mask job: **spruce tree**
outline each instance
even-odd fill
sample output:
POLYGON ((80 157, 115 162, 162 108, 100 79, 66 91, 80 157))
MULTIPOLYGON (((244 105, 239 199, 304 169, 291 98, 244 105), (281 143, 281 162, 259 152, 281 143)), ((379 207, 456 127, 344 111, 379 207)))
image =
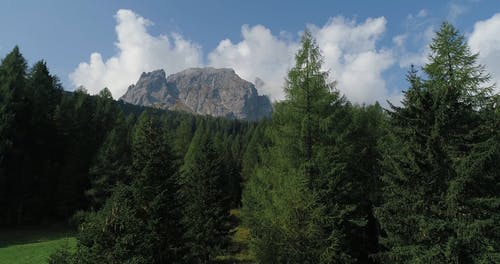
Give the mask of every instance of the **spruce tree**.
POLYGON ((4 204, 4 209, 0 214, 1 224, 15 224, 21 222, 24 214, 24 205, 23 196, 30 192, 26 189, 30 179, 28 173, 30 167, 23 163, 21 157, 26 151, 25 141, 29 126, 29 107, 26 96, 27 76, 27 64, 17 45, 2 61, 0 67, 0 203, 4 204))
POLYGON ((55 115, 58 133, 63 145, 64 151, 61 156, 61 170, 58 176, 56 191, 59 198, 54 207, 55 215, 60 218, 66 218, 72 215, 76 209, 83 209, 87 204, 87 199, 83 193, 89 188, 90 183, 89 174, 89 168, 92 162, 93 156, 97 153, 100 142, 98 140, 99 137, 94 135, 95 129, 93 119, 95 107, 95 101, 90 97, 85 89, 79 89, 72 94, 68 94, 63 97, 55 115), (94 136, 88 136, 90 132, 94 136))
POLYGON ((178 156, 184 157, 184 156, 188 150, 191 141, 194 134, 195 125, 195 121, 194 118, 190 117, 184 117, 180 122, 179 126, 176 128, 175 135, 175 137, 174 148, 178 156))
POLYGON ((63 89, 57 77, 50 74, 48 67, 44 61, 39 61, 33 65, 29 75, 27 96, 31 106, 31 110, 29 124, 30 128, 27 136, 30 140, 28 153, 24 155, 32 157, 29 165, 32 169, 31 175, 32 175, 31 183, 33 187, 30 191, 32 198, 30 209, 30 215, 34 223, 51 220, 53 213, 52 209, 56 199, 55 194, 57 183, 57 177, 60 167, 59 163, 62 150, 56 142, 59 140, 55 123, 54 118, 55 111, 61 99, 63 89))
POLYGON ((114 128, 109 132, 99 150, 91 167, 89 172, 91 179, 91 188, 85 192, 90 199, 91 205, 94 208, 99 209, 110 195, 115 185, 119 182, 130 184, 131 180, 130 173, 131 153, 129 129, 122 112, 119 112, 114 123, 114 128))
POLYGON ((449 254, 453 254, 460 263, 500 263, 500 229, 498 225, 500 221, 500 167, 499 163, 500 157, 500 110, 499 106, 500 96, 497 94, 495 99, 481 109, 481 124, 474 132, 479 139, 472 143, 470 150, 457 166, 457 177, 450 182, 446 199, 452 218, 455 235, 448 241, 449 254))
POLYGON ((165 138, 160 125, 153 113, 146 112, 141 115, 132 135, 132 174, 133 180, 132 184, 139 213, 144 215, 147 219, 148 227, 154 240, 151 245, 155 262, 156 263, 174 262, 179 261, 179 252, 182 240, 178 239, 182 236, 182 230, 180 224, 180 204, 177 195, 179 189, 178 182, 178 171, 176 158, 171 149, 170 145, 165 138))
MULTIPOLYGON (((427 79, 420 78, 413 68, 408 75, 410 87, 406 92, 402 107, 393 106, 391 111, 393 134, 387 136, 383 179, 384 185, 382 206, 377 209, 382 228, 386 234, 381 240, 387 251, 379 256, 384 262, 437 263, 482 263, 477 256, 487 251, 493 251, 488 246, 482 247, 478 239, 483 236, 484 229, 478 229, 479 216, 465 210, 472 200, 468 200, 466 188, 473 188, 481 184, 482 179, 473 177, 463 165, 473 152, 473 146, 479 146, 484 139, 494 135, 482 130, 481 123, 485 122, 481 114, 492 99, 490 87, 484 86, 489 78, 482 66, 477 64, 477 54, 471 53, 462 35, 450 24, 444 22, 430 45, 429 63, 422 67, 427 79), (490 136, 483 137, 477 136, 485 132, 490 136), (473 237, 470 230, 476 230, 473 237), (463 183, 470 183, 467 187, 463 183)), ((491 208, 482 212, 490 220, 494 219, 491 208)), ((492 195, 478 191, 482 195, 492 195)))
POLYGON ((208 134, 206 129, 202 125, 197 129, 184 160, 184 163, 181 169, 181 179, 180 177, 181 190, 180 194, 183 200, 183 215, 182 222, 187 231, 184 236, 188 249, 188 253, 186 258, 189 263, 209 263, 214 262, 215 258, 226 245, 228 236, 228 229, 229 225, 228 221, 229 213, 227 198, 223 191, 225 175, 225 170, 221 154, 217 152, 214 143, 208 134))
POLYGON ((111 195, 100 210, 86 215, 80 229, 76 253, 68 257, 69 263, 179 263, 182 259, 181 251, 182 247, 182 231, 180 224, 179 204, 177 198, 177 164, 154 113, 144 112, 139 119, 133 130, 132 139, 132 162, 130 183, 118 182, 112 189, 111 195))

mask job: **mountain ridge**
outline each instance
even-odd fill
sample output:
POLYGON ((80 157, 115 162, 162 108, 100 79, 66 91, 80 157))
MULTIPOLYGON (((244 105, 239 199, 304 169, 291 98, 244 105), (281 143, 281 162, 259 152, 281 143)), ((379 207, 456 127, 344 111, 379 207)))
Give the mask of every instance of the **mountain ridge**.
POLYGON ((167 76, 163 69, 142 73, 137 83, 129 86, 126 93, 119 100, 138 105, 156 107, 171 110, 178 110, 198 114, 237 119, 256 120, 270 116, 272 109, 271 102, 267 96, 258 94, 254 84, 243 79, 237 75, 233 69, 227 68, 220 68, 207 67, 203 68, 190 68, 167 76))

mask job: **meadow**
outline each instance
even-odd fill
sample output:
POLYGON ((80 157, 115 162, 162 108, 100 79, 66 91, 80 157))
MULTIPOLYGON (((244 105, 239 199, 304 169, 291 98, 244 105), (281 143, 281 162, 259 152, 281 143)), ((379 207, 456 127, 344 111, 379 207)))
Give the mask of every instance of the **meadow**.
POLYGON ((4 230, 5 229, 0 230, 0 264, 10 264, 14 263, 19 264, 34 264, 47 263, 48 257, 59 248, 65 247, 71 250, 76 246, 76 240, 74 236, 74 231, 66 228, 52 227, 46 227, 42 228, 38 227, 32 227, 28 228, 20 228, 4 230))

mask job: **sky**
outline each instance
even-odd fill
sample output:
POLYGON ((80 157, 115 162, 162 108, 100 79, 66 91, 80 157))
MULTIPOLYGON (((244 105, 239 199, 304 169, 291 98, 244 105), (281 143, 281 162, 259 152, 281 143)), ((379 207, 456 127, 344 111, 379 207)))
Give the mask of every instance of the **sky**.
POLYGON ((500 80, 500 0, 400 1, 274 1, 187 0, 177 1, 130 0, 112 1, 83 0, 79 1, 55 0, 42 1, 12 0, 0 0, 0 57, 3 58, 17 44, 30 65, 41 59, 46 61, 52 73, 60 78, 66 90, 73 90, 82 84, 91 93, 96 93, 105 87, 109 88, 115 98, 119 98, 131 84, 135 83, 142 72, 164 69, 168 75, 190 67, 203 67, 232 68, 244 79, 253 82, 258 78, 264 82, 258 88, 259 92, 270 96, 272 100, 284 99, 283 86, 287 70, 293 65, 295 53, 299 47, 300 35, 306 27, 312 32, 323 54, 323 69, 329 71, 331 81, 336 81, 338 90, 354 103, 398 102, 407 86, 405 75, 410 65, 422 66, 426 62, 429 43, 443 21, 448 21, 455 25, 465 37, 473 52, 480 52, 479 61, 493 77, 492 84, 500 80))

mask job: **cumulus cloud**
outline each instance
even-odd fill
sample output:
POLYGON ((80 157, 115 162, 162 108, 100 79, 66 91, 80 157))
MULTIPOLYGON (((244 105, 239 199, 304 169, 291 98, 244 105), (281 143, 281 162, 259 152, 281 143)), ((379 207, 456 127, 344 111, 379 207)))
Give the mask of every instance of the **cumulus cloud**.
POLYGON ((179 34, 174 33, 169 35, 152 36, 147 31, 147 27, 153 24, 152 22, 132 12, 134 11, 121 9, 116 13, 115 18, 117 23, 116 27, 117 41, 115 44, 118 50, 117 54, 106 60, 103 59, 101 54, 96 52, 91 54, 89 62, 82 62, 78 66, 69 76, 72 83, 76 86, 84 85, 90 93, 96 93, 106 86, 110 89, 114 97, 118 98, 123 95, 129 85, 136 82, 138 77, 142 72, 154 70, 162 68, 168 73, 172 73, 190 67, 202 65, 202 56, 201 47, 197 44, 185 39, 179 34))
MULTIPOLYGON (((391 51, 376 49, 376 43, 385 31, 386 22, 385 18, 368 19, 362 23, 340 17, 331 18, 322 28, 311 24, 309 27, 319 46, 324 56, 324 69, 330 71, 332 79, 337 81, 337 88, 351 100, 357 103, 370 103, 376 100, 384 101, 388 96, 388 92, 381 74, 391 66, 394 60, 391 51)), ((246 24, 242 28, 242 40, 236 44, 227 39, 220 42, 217 48, 208 55, 209 65, 217 67, 231 67, 244 78, 250 80, 257 78, 264 80, 265 84, 261 91, 278 100, 284 98, 283 85, 287 70, 293 65, 294 55, 299 46, 298 40, 292 41, 285 37, 273 35, 270 30, 261 25, 250 27, 246 24)))
POLYGON ((283 99, 283 94, 282 89, 287 71, 293 62, 294 54, 298 47, 296 42, 290 41, 288 37, 273 35, 271 31, 262 25, 258 25, 251 27, 247 25, 243 25, 241 31, 242 39, 239 43, 234 43, 228 39, 222 40, 214 50, 208 54, 208 65, 215 67, 224 67, 233 68, 238 75, 245 79, 253 82, 257 77, 265 82, 259 88, 261 93, 269 95, 273 99, 283 99))
POLYGON ((486 66, 486 70, 492 75, 492 83, 497 83, 496 91, 500 93, 500 89, 498 82, 500 79, 500 12, 488 19, 475 23, 473 31, 470 35, 468 41, 473 52, 479 52, 479 62, 486 66))
POLYGON ((379 49, 376 46, 377 41, 381 38, 386 29, 386 20, 383 16, 375 19, 370 18, 361 23, 341 17, 335 17, 322 27, 310 26, 315 37, 324 56, 324 66, 326 70, 330 70, 331 75, 337 82, 337 88, 351 100, 356 103, 372 103, 376 101, 385 102, 389 95, 389 93, 382 75, 394 62, 394 58, 391 50, 379 49))
MULTIPOLYGON (((120 97, 129 85, 135 82, 143 71, 149 71, 162 68, 169 74, 189 67, 198 66, 231 67, 243 78, 253 82, 259 77, 258 88, 260 93, 269 95, 273 100, 284 99, 283 86, 287 71, 294 64, 294 56, 299 46, 299 38, 295 35, 285 32, 274 33, 263 25, 243 25, 241 29, 241 41, 235 42, 228 39, 222 40, 214 50, 208 53, 206 63, 204 63, 201 47, 177 34, 153 36, 147 32, 147 27, 153 23, 129 10, 119 10, 116 15, 117 54, 107 59, 103 59, 101 54, 93 53, 90 57, 90 61, 81 63, 69 76, 75 86, 84 85, 92 94, 105 87, 110 88, 115 98, 120 97)), ((331 18, 325 25, 320 27, 313 25, 308 26, 316 39, 324 56, 324 69, 330 71, 332 79, 337 81, 337 88, 351 100, 356 103, 372 103, 377 100, 383 103, 387 98, 398 96, 389 92, 382 74, 396 62, 392 50, 378 48, 377 43, 386 31, 386 21, 385 17, 373 18, 360 22, 340 17, 331 18)))

